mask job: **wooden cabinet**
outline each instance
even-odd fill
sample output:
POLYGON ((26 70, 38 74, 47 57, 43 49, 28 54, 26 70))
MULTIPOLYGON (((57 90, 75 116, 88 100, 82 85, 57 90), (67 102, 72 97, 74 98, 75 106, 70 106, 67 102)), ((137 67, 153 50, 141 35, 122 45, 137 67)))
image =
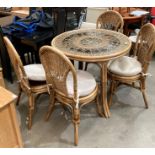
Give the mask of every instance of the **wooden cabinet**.
MULTIPOLYGON (((22 142, 21 135, 18 122, 17 119, 16 112, 14 104, 14 100, 18 97, 11 92, 7 90, 3 87, 1 86, 0 87, 0 148, 10 148, 21 147, 23 146, 22 142)), ((0 72, 0 85, 3 85, 4 86, 4 83, 1 71, 0 72)))

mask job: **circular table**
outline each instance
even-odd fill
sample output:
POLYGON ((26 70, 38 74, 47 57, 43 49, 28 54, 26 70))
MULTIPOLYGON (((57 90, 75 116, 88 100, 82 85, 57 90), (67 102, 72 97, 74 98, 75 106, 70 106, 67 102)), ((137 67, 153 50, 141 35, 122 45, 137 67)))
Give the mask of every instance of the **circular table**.
POLYGON ((129 52, 129 51, 131 47, 131 42, 128 37, 118 32, 102 29, 78 29, 80 30, 76 30, 65 32, 55 37, 52 41, 52 46, 64 52, 64 54, 68 57, 73 60, 89 62, 95 62, 99 63, 101 67, 101 71, 102 97, 102 105, 104 112, 105 117, 110 117, 109 106, 108 108, 107 99, 107 64, 109 60, 122 56, 129 52))

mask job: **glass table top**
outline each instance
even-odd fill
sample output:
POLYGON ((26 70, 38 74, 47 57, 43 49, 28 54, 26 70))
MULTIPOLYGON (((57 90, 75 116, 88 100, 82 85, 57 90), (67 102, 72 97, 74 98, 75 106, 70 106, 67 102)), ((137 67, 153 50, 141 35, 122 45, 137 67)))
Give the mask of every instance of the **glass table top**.
POLYGON ((62 51, 66 53, 65 54, 69 55, 89 57, 99 57, 111 55, 115 54, 114 55, 121 52, 125 52, 130 49, 131 43, 131 42, 128 37, 118 32, 101 29, 83 29, 79 30, 75 30, 66 32, 59 35, 54 38, 52 42, 52 45, 62 51))

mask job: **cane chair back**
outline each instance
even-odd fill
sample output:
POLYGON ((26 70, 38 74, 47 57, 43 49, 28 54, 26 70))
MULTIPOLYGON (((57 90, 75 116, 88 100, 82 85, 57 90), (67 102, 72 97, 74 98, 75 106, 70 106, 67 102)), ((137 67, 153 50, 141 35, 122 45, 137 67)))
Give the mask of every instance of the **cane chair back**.
POLYGON ((148 69, 149 63, 151 59, 155 49, 155 30, 154 25, 153 25, 149 23, 147 24, 145 24, 141 29, 138 35, 135 47, 134 53, 135 57, 136 55, 138 60, 142 65, 143 73, 146 73, 148 69))
POLYGON ((20 58, 18 53, 17 52, 15 48, 12 44, 10 40, 6 37, 4 37, 4 41, 9 55, 10 59, 11 62, 15 72, 18 80, 21 84, 23 83, 27 85, 29 87, 30 87, 28 79, 26 78, 26 74, 24 70, 23 64, 20 58))
MULTIPOLYGON (((43 46, 40 50, 39 55, 40 53, 40 59, 44 67, 46 76, 47 84, 50 96, 50 102, 48 111, 46 116, 46 120, 48 120, 51 114, 54 109, 56 100, 64 106, 66 106, 71 110, 72 114, 72 121, 74 125, 74 142, 76 146, 78 143, 78 126, 80 122, 80 111, 81 107, 95 100, 96 100, 99 114, 101 112, 100 111, 97 99, 98 86, 97 86, 96 82, 92 90, 88 93, 84 95, 80 95, 80 85, 78 82, 79 79, 76 77, 79 77, 78 70, 76 71, 73 65, 69 59, 65 56, 63 52, 50 46, 43 46), (73 82, 71 79, 72 84, 70 83, 71 87, 73 87, 73 94, 69 94, 68 91, 69 91, 67 86, 68 86, 67 80, 69 75, 71 75, 73 80, 73 82)), ((86 79, 88 78, 86 77, 82 80, 89 85, 91 85, 90 79, 86 79)), ((85 73, 89 73, 85 71, 81 71, 81 72, 87 74, 85 73)), ((82 78, 84 74, 80 74, 82 78)), ((91 78, 95 81, 93 77, 91 78)))
POLYGON ((28 117, 26 118, 26 122, 28 125, 28 129, 31 129, 32 125, 32 117, 34 112, 35 104, 35 97, 33 96, 38 95, 43 93, 47 93, 47 86, 45 81, 33 81, 29 80, 24 68, 23 64, 16 50, 11 42, 7 37, 3 37, 4 41, 5 44, 11 61, 13 67, 17 77, 19 85, 19 92, 17 101, 17 105, 18 105, 22 91, 24 91, 28 97, 28 117))
POLYGON ((98 18, 96 24, 96 28, 105 29, 111 30, 118 31, 122 32, 123 30, 124 22, 122 17, 121 14, 120 14, 116 11, 112 10, 108 10, 110 11, 107 11, 101 14, 98 18))
POLYGON ((51 47, 47 46, 43 47, 41 49, 40 55, 41 61, 44 67, 46 75, 47 84, 53 88, 51 89, 53 89, 57 92, 64 94, 64 96, 69 96, 66 85, 66 79, 69 72, 71 72, 73 77, 74 89, 74 99, 77 100, 77 80, 76 73, 75 69, 73 65, 67 57, 60 51, 55 49, 53 50, 51 50, 51 47))

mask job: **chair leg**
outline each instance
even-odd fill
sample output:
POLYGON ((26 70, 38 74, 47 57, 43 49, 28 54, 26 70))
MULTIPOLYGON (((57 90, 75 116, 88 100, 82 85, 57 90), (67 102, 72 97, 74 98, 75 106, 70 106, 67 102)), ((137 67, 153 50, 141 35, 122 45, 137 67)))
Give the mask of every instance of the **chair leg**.
POLYGON ((78 133, 78 129, 80 122, 80 110, 75 108, 74 110, 73 108, 73 121, 72 119, 74 126, 74 145, 77 146, 78 144, 78 136, 79 138, 78 133))
POLYGON ((148 109, 149 105, 148 107, 148 103, 145 91, 145 80, 141 80, 140 83, 140 87, 143 97, 145 104, 145 108, 148 109))
POLYGON ((31 129, 32 125, 32 120, 34 109, 34 98, 33 94, 30 94, 29 97, 29 106, 28 119, 28 129, 31 129))
POLYGON ((86 62, 85 65, 85 69, 84 70, 86 71, 88 67, 88 64, 90 63, 86 62))
POLYGON ((20 86, 19 85, 19 90, 18 97, 16 103, 17 107, 19 104, 20 99, 22 92, 22 90, 20 86))
POLYGON ((83 62, 79 61, 78 69, 83 70, 83 62))
POLYGON ((77 146, 78 144, 78 124, 76 123, 74 123, 74 145, 77 146))
POLYGON ((99 95, 97 95, 96 98, 96 100, 97 112, 99 115, 100 116, 102 117, 103 116, 100 103, 99 102, 99 95))
POLYGON ((48 121, 54 109, 55 105, 55 95, 53 91, 50 95, 50 100, 49 107, 47 113, 45 117, 45 121, 48 121))
POLYGON ((109 108, 112 104, 112 97, 116 88, 115 87, 115 82, 116 81, 112 80, 110 86, 110 92, 109 103, 108 101, 109 108))

